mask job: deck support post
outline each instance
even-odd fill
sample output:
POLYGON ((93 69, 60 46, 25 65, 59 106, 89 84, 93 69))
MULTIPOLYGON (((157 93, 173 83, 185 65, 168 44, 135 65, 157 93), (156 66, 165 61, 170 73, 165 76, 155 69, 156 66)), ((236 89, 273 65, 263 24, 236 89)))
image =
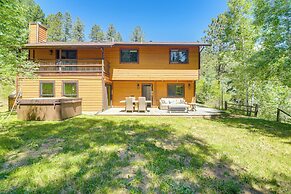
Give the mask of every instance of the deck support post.
POLYGON ((108 108, 108 104, 106 103, 107 101, 107 92, 105 86, 106 88, 105 84, 104 71, 105 70, 104 65, 105 65, 104 58, 104 49, 105 48, 101 47, 102 61, 101 60, 102 66, 101 72, 102 86, 102 111, 103 111, 108 108))

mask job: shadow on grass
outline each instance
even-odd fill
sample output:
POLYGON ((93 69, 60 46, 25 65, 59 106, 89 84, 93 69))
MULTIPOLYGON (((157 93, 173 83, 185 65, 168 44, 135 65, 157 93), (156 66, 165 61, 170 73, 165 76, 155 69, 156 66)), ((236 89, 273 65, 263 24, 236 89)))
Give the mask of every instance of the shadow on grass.
POLYGON ((96 192, 109 193, 121 191, 126 192, 191 193, 195 192, 238 193, 242 191, 259 192, 252 187, 249 181, 256 180, 250 176, 242 176, 231 168, 233 163, 225 157, 217 158, 217 153, 204 141, 191 135, 178 136, 173 133, 174 129, 171 125, 163 124, 146 124, 135 119, 121 119, 113 120, 97 117, 78 117, 61 122, 28 122, 18 121, 5 123, 1 131, 2 135, 0 140, 0 149, 8 153, 1 156, 0 185, 0 192, 47 192, 51 193, 60 192, 74 192, 89 193, 96 192), (19 154, 28 149, 36 152, 25 152, 18 162, 19 154), (13 163, 5 167, 8 161, 17 159, 17 165, 13 163), (12 158, 6 157, 12 152, 16 152, 12 158), (48 150, 54 150, 57 146, 57 150, 51 154, 48 150), (33 154, 36 158, 30 158, 33 154))
POLYGON ((263 135, 284 138, 290 138, 291 136, 291 124, 286 123, 282 123, 274 121, 270 121, 262 119, 246 117, 235 118, 229 117, 225 117, 223 118, 215 120, 217 121, 225 124, 228 126, 238 128, 246 129, 250 131, 251 132, 259 133, 263 135))

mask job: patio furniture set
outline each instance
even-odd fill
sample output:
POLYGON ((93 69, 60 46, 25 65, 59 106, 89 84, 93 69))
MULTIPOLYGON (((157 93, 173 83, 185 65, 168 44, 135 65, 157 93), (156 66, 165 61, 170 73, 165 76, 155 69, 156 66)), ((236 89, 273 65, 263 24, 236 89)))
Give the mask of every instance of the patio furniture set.
MULTIPOLYGON (((183 98, 161 98, 159 102, 159 109, 162 110, 167 110, 169 113, 174 112, 186 112, 186 114, 189 110, 193 111, 196 111, 196 107, 195 98, 192 98, 192 99, 191 103, 187 103, 183 98)), ((152 102, 148 100, 147 101, 145 97, 139 97, 137 101, 134 97, 126 97, 126 99, 119 102, 121 103, 125 103, 125 111, 128 112, 134 112, 132 111, 136 110, 139 112, 146 112, 148 107, 146 106, 151 105, 152 102)))
POLYGON ((159 108, 162 110, 167 110, 169 113, 174 112, 188 112, 189 110, 194 111, 196 111, 196 107, 195 98, 192 98, 192 99, 191 103, 187 103, 183 98, 161 98, 159 108))
POLYGON ((135 97, 126 97, 126 99, 119 102, 121 103, 125 103, 125 111, 128 112, 132 112, 136 110, 139 112, 146 112, 147 110, 147 106, 151 104, 152 102, 148 100, 147 101, 145 97, 138 97, 138 100, 135 99, 135 97))

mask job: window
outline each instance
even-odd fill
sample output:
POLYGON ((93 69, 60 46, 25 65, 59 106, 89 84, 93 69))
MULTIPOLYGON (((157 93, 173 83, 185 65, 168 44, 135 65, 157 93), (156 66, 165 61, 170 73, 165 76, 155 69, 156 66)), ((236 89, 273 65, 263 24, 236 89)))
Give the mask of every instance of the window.
POLYGON ((189 62, 188 57, 188 50, 186 49, 171 49, 170 52, 170 63, 175 64, 185 64, 189 62))
MULTIPOLYGON (((77 50, 61 50, 61 53, 60 50, 56 50, 56 54, 57 64, 64 65, 73 65, 77 64, 77 50)), ((68 66, 70 67, 62 67, 62 70, 65 71, 73 71, 77 70, 77 67, 73 66, 68 66)))
POLYGON ((168 84, 167 90, 168 94, 168 97, 184 97, 184 84, 168 84))
POLYGON ((77 50, 61 50, 61 52, 60 54, 60 50, 56 50, 56 59, 77 59, 77 50), (60 55, 61 53, 61 57, 60 55))
POLYGON ((76 81, 63 81, 63 96, 68 97, 77 97, 78 95, 78 82, 76 81))
POLYGON ((138 63, 139 53, 137 49, 121 49, 120 52, 120 62, 123 63, 138 63))
POLYGON ((40 81, 40 97, 54 97, 54 81, 40 81))

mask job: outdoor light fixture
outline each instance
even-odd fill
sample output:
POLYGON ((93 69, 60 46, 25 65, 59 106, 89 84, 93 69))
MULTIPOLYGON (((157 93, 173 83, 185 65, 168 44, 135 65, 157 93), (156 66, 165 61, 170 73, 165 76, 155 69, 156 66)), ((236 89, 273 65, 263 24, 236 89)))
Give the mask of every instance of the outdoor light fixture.
POLYGON ((138 90, 140 88, 140 84, 138 82, 137 87, 138 90))
POLYGON ((188 83, 188 87, 190 90, 191 86, 191 83, 188 83))
POLYGON ((51 56, 53 54, 53 50, 49 50, 51 56))

